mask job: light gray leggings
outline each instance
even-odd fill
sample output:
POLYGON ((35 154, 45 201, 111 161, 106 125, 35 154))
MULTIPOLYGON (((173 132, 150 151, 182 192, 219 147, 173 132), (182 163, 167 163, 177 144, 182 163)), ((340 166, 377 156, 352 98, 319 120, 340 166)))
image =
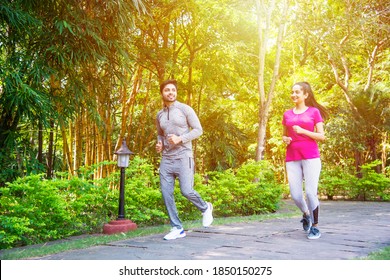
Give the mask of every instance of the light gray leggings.
POLYGON ((318 186, 319 178, 321 170, 321 161, 319 157, 314 159, 310 159, 297 161, 286 162, 286 167, 290 191, 291 196, 298 208, 305 214, 309 209, 313 224, 318 222, 318 214, 319 202, 317 194, 318 190, 318 186), (307 204, 303 194, 303 184, 304 182, 307 204), (313 217, 313 210, 316 210, 317 217, 313 217))
POLYGON ((167 209, 170 221, 172 227, 182 228, 182 223, 178 215, 178 211, 175 204, 174 193, 175 179, 178 178, 182 195, 194 204, 202 213, 207 210, 207 204, 193 188, 194 182, 194 160, 190 157, 186 157, 175 159, 168 159, 163 157, 160 164, 160 186, 165 205, 167 209))

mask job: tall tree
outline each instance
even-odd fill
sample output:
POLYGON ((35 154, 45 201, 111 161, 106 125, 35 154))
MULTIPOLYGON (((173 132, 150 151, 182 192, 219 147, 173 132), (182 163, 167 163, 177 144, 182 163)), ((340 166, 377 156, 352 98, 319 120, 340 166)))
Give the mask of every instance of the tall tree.
POLYGON ((258 119, 259 125, 257 138, 256 161, 263 159, 263 153, 266 140, 266 130, 270 107, 274 94, 276 83, 278 79, 280 63, 280 59, 286 23, 287 14, 289 6, 287 0, 280 1, 282 3, 276 3, 272 0, 271 1, 257 0, 256 5, 258 24, 259 48, 259 54, 258 59, 259 63, 258 78, 259 102, 258 119), (266 82, 265 73, 265 68, 267 53, 269 46, 273 28, 271 19, 279 18, 278 19, 276 46, 276 52, 273 64, 273 70, 271 80, 266 82), (266 94, 266 84, 270 85, 269 86, 266 94), (278 17, 275 16, 276 13, 278 17))

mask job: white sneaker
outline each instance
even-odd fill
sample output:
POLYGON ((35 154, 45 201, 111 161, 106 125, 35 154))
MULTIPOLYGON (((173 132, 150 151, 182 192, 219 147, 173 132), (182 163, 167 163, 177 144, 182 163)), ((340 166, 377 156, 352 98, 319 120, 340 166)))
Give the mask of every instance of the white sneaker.
POLYGON ((178 238, 182 238, 186 236, 186 234, 183 228, 179 229, 175 227, 173 227, 168 234, 164 236, 164 239, 167 240, 173 240, 178 238))
POLYGON ((203 216, 202 223, 204 227, 207 227, 211 225, 213 221, 213 214, 212 216, 213 207, 211 203, 207 202, 208 207, 206 211, 203 213, 202 214, 203 216))

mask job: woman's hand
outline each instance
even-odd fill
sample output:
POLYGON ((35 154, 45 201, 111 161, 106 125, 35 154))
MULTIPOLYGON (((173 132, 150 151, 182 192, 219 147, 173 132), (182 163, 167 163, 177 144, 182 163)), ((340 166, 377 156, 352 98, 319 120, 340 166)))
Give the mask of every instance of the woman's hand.
POLYGON ((324 134, 323 123, 321 122, 319 123, 317 123, 315 127, 315 131, 310 131, 303 128, 297 125, 295 125, 292 127, 295 133, 305 135, 317 141, 322 141, 326 139, 324 134))
POLYGON ((304 131, 304 129, 297 125, 294 125, 293 128, 294 132, 298 134, 302 134, 304 131))
POLYGON ((285 144, 288 145, 292 142, 292 138, 287 136, 282 136, 282 139, 285 144))

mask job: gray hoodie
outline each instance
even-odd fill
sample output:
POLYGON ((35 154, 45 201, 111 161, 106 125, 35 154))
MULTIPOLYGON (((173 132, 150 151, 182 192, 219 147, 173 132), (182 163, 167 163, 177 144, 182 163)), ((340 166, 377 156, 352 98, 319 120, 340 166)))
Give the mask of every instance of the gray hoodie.
POLYGON ((192 146, 192 141, 202 135, 203 130, 198 117, 193 109, 186 104, 176 101, 168 107, 165 107, 157 113, 156 122, 158 136, 158 140, 163 142, 163 149, 162 153, 163 157, 172 158, 180 158, 186 156, 193 157, 192 146), (167 138, 171 133, 181 137, 182 142, 176 145, 170 144, 168 143, 167 138))

